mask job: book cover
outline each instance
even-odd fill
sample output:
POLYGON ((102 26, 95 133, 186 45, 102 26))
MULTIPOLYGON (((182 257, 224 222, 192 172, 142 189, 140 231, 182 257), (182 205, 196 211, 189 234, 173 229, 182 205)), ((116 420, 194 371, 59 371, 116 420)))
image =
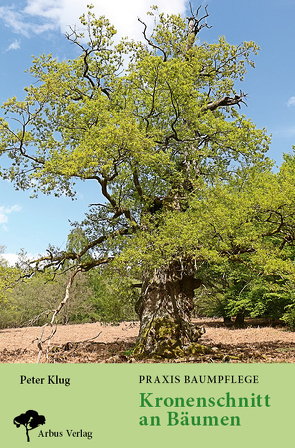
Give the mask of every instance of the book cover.
POLYGON ((236 2, 229 0, 204 3, 159 0, 158 8, 145 1, 76 1, 18 0, 0 5, 1 67, 0 176, 0 434, 2 446, 83 446, 178 447, 182 444, 228 447, 266 446, 270 448, 292 443, 295 361, 294 248, 294 109, 295 101, 292 50, 295 8, 292 2, 236 2))

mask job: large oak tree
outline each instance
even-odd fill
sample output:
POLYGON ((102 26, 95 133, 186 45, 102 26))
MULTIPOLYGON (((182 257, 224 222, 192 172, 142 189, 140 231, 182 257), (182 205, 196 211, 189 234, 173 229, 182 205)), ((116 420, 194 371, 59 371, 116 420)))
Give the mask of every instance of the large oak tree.
POLYGON ((265 224, 252 227, 247 241, 234 236, 240 227, 240 213, 233 222, 229 206, 235 202, 219 199, 232 194, 237 199, 245 179, 251 179, 253 166, 259 177, 264 172, 270 173, 270 164, 265 156, 269 142, 264 130, 259 130, 240 110, 245 106, 246 96, 240 89, 248 65, 253 66, 252 55, 257 53, 258 47, 253 41, 231 46, 222 36, 217 43, 211 44, 199 39, 199 33, 207 28, 207 9, 200 15, 200 9, 185 19, 179 16, 159 14, 152 8, 156 21, 152 30, 140 19, 143 35, 143 42, 123 40, 116 44, 112 41, 116 31, 105 17, 96 18, 90 6, 88 14, 81 17, 83 32, 74 27, 65 37, 80 50, 80 57, 60 62, 51 55, 34 58, 30 71, 36 82, 26 89, 26 100, 9 99, 3 106, 6 116, 1 121, 1 153, 7 154, 12 163, 6 170, 2 168, 2 177, 10 179, 20 189, 32 188, 37 192, 75 196, 75 179, 95 181, 105 202, 92 205, 82 225, 87 236, 79 248, 62 252, 51 250, 34 265, 36 269, 49 265, 60 269, 64 266, 73 270, 69 287, 76 273, 109 264, 138 279, 141 285, 141 296, 136 308, 142 324, 135 352, 138 356, 173 356, 194 351, 202 331, 190 322, 195 290, 206 281, 201 268, 207 263, 219 263, 222 257, 230 259, 256 254, 256 264, 260 262, 258 246, 252 242, 282 231, 272 218, 281 216, 273 212, 271 220, 257 212, 268 210, 254 205, 243 209, 243 220, 250 210, 258 215, 251 222, 265 224))

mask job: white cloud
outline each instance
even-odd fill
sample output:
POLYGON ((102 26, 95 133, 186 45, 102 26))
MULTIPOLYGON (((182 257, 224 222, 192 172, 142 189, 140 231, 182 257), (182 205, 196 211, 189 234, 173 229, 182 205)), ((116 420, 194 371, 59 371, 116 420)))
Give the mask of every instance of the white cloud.
MULTIPOLYGON (((17 263, 21 262, 21 258, 19 254, 11 253, 1 253, 0 256, 0 260, 5 260, 8 264, 9 266, 13 266, 17 263)), ((27 253, 26 254, 25 260, 28 261, 33 261, 38 259, 42 256, 49 255, 47 254, 27 253)))
POLYGON ((20 49, 20 42, 19 40, 15 40, 14 42, 10 44, 6 50, 7 51, 20 49))
POLYGON ((53 23, 35 23, 31 20, 30 22, 30 17, 23 11, 16 10, 14 6, 2 6, 0 9, 0 19, 2 19, 5 25, 9 27, 16 33, 28 37, 33 34, 39 34, 46 31, 55 29, 56 25, 53 23))
POLYGON ((6 225, 8 222, 8 215, 9 215, 14 212, 18 212, 21 211, 22 207, 16 204, 10 207, 0 206, 0 224, 2 224, 2 228, 4 231, 8 231, 8 229, 6 225))
POLYGON ((0 259, 4 259, 8 264, 10 266, 12 266, 16 264, 18 260, 18 256, 17 254, 9 253, 7 254, 1 254, 0 259))
POLYGON ((295 96, 291 96, 293 97, 290 97, 287 103, 287 105, 288 107, 293 106, 295 106, 295 96))
MULTIPOLYGON (((12 28, 16 32, 28 36, 58 29, 63 33, 68 30, 69 25, 79 24, 79 18, 83 13, 87 11, 87 5, 91 2, 88 0, 26 0, 26 7, 22 10, 18 10, 13 6, 4 6, 0 7, 0 17, 6 25, 12 28)), ((100 0, 92 0, 92 4, 95 6, 94 11, 97 16, 104 15, 111 21, 117 29, 119 36, 126 36, 137 39, 142 38, 142 28, 138 22, 137 17, 147 20, 146 12, 150 10, 150 5, 154 3, 149 0, 114 0, 110 1, 100 0)), ((157 0, 158 10, 168 13, 184 13, 187 0, 157 0)))

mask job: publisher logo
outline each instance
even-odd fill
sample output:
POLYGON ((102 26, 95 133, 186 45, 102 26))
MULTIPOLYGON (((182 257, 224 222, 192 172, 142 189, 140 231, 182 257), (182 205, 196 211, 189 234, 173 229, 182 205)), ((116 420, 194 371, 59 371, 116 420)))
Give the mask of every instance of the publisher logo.
POLYGON ((20 426, 24 426, 26 433, 27 442, 30 442, 29 431, 30 431, 36 428, 41 425, 44 425, 46 420, 44 416, 43 415, 39 415, 37 411, 31 410, 29 410, 22 414, 21 414, 14 418, 13 423, 17 426, 15 427, 20 428, 20 426))

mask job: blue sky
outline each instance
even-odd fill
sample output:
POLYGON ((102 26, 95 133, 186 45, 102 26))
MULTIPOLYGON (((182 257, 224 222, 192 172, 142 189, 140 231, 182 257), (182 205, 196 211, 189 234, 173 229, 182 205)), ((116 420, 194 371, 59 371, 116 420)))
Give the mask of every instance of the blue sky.
MULTIPOLYGON (((250 70, 240 88, 248 94, 247 105, 242 111, 260 128, 265 127, 272 140, 269 155, 280 165, 283 152, 290 152, 295 141, 295 0, 209 0, 205 2, 192 0, 194 10, 201 4, 208 4, 208 23, 212 28, 203 30, 201 38, 210 42, 218 41, 218 35, 224 35, 229 43, 234 44, 254 40, 262 49, 255 59, 256 68, 250 70)), ((32 83, 29 74, 24 71, 30 67, 32 55, 53 53, 58 59, 71 58, 74 50, 64 37, 69 25, 78 24, 80 15, 86 10, 86 5, 91 0, 2 0, 0 8, 0 104, 10 96, 24 97, 23 88, 32 83)), ((12 262, 21 248, 33 256, 39 253, 44 253, 49 243, 64 248, 71 227, 69 221, 78 221, 82 219, 90 203, 101 201, 96 185, 87 183, 79 184, 77 200, 40 195, 38 199, 30 199, 30 192, 15 191, 9 182, 0 180, 0 245, 6 246, 5 257, 12 262)), ((137 20, 138 16, 144 19, 150 5, 156 3, 161 11, 179 13, 187 15, 186 8, 189 4, 183 0, 124 0, 92 0, 97 15, 106 15, 116 27, 119 35, 140 39, 142 30, 137 20)))

